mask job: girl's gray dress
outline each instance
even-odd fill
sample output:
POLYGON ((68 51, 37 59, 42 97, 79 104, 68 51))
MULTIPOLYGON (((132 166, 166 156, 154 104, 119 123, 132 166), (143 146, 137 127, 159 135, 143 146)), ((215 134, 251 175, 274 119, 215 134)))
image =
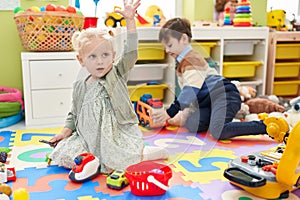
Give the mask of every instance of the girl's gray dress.
POLYGON ((102 173, 109 173, 113 170, 118 169, 124 169, 130 165, 141 161, 142 157, 143 145, 142 133, 136 124, 119 124, 116 119, 107 91, 99 81, 91 83, 85 83, 87 89, 84 98, 81 109, 77 116, 78 122, 77 120, 76 131, 71 136, 59 142, 49 157, 52 159, 58 164, 66 167, 71 168, 74 163, 74 158, 78 155, 85 152, 89 152, 95 155, 100 160, 102 173))

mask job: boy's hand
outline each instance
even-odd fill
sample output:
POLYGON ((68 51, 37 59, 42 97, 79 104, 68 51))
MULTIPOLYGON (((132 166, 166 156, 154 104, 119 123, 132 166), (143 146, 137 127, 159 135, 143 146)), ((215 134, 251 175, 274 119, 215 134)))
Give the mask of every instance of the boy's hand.
POLYGON ((151 117, 155 125, 156 124, 165 124, 168 119, 170 119, 170 116, 169 116, 164 108, 160 109, 153 109, 152 115, 151 117))
POLYGON ((142 0, 135 0, 137 1, 129 0, 123 0, 124 8, 124 10, 118 10, 114 11, 120 14, 126 19, 134 19, 137 8, 140 6, 141 2, 140 1, 142 0))

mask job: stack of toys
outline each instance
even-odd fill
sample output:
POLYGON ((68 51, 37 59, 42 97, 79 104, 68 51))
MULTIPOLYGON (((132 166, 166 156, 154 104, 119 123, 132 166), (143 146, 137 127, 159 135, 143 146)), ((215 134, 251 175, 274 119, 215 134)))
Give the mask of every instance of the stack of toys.
POLYGON ((225 10, 224 15, 224 20, 223 24, 226 25, 232 25, 232 22, 230 18, 230 9, 228 6, 225 10))
POLYGON ((20 90, 13 88, 4 87, 0 87, 0 128, 4 128, 5 127, 10 126, 18 122, 22 119, 24 107, 24 103, 22 99, 22 94, 20 90))
POLYGON ((236 12, 233 21, 233 26, 240 27, 247 27, 252 26, 252 19, 251 8, 251 4, 250 2, 246 0, 241 0, 243 1, 239 2, 236 8, 236 12))

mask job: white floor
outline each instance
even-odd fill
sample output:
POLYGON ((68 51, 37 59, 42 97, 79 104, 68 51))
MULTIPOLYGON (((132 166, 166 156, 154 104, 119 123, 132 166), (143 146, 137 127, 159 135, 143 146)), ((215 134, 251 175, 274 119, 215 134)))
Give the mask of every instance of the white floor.
POLYGON ((11 126, 6 127, 2 128, 0 128, 0 132, 3 131, 7 131, 18 130, 22 130, 26 129, 25 122, 25 120, 21 120, 21 121, 11 126))

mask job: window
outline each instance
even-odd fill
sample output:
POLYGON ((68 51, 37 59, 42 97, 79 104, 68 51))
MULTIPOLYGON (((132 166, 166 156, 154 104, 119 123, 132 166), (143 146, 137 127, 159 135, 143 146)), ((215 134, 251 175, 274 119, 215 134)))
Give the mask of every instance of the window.
MULTIPOLYGON (((115 6, 123 7, 123 0, 99 0, 97 8, 97 11, 95 8, 95 4, 93 0, 79 0, 80 5, 80 9, 84 16, 89 17, 93 17, 95 16, 99 18, 98 21, 98 26, 101 27, 105 27, 104 22, 106 15, 106 13, 113 12, 115 6)), ((145 14, 146 9, 151 5, 158 5, 162 10, 166 19, 169 19, 181 14, 177 12, 181 6, 180 4, 182 0, 142 0, 140 6, 137 11, 139 15, 144 16, 145 14)), ((75 0, 71 0, 73 6, 74 4, 75 6, 75 0)))
POLYGON ((299 15, 300 15, 299 11, 300 7, 299 0, 268 0, 267 5, 267 12, 273 10, 278 10, 276 9, 284 10, 286 13, 286 19, 290 20, 290 21, 294 19, 294 15, 293 17, 294 14, 297 20, 298 16, 299 15))

